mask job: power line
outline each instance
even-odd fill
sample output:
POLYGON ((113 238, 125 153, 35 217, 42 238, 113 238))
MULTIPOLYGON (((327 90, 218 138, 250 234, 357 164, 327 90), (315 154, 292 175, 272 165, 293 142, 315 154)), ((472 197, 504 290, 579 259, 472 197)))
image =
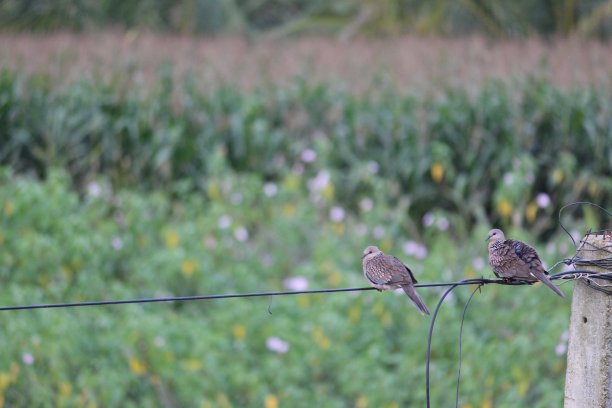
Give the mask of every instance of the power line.
MULTIPOLYGON (((238 293, 185 296, 149 298, 98 301, 74 302, 9 306, 0 306, 0 311, 28 310, 37 309, 62 308, 112 305, 187 301, 258 297, 331 293, 363 291, 376 290, 372 287, 360 287, 356 288, 346 288, 326 289, 295 291, 283 291, 238 293)), ((415 284, 415 287, 426 288, 472 285, 498 284, 511 286, 520 285, 529 285, 535 282, 515 281, 511 281, 500 279, 496 279, 474 278, 475 279, 467 279, 455 282, 445 282, 421 284, 415 284)), ((573 279, 584 274, 594 275, 589 271, 575 271, 577 270, 550 275, 551 279, 573 279)), ((600 278, 612 280, 612 275, 604 274, 600 278)))

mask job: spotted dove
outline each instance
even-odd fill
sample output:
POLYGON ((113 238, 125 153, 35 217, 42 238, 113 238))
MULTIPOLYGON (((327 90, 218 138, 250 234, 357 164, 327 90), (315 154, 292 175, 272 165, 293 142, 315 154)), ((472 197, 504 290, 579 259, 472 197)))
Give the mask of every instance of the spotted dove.
POLYGON ((375 246, 369 246, 364 250, 362 258, 363 264, 363 272, 365 277, 371 285, 380 291, 401 288, 417 307, 422 314, 429 315, 429 310, 414 288, 414 284, 417 282, 411 270, 397 258, 393 256, 385 254, 375 246))
POLYGON ((505 239, 504 233, 499 229, 492 229, 488 234, 488 241, 489 263, 497 277, 509 280, 518 280, 531 282, 540 281, 546 285, 558 295, 564 298, 565 296, 561 290, 549 279, 540 259, 534 248, 520 241, 508 239, 505 239))

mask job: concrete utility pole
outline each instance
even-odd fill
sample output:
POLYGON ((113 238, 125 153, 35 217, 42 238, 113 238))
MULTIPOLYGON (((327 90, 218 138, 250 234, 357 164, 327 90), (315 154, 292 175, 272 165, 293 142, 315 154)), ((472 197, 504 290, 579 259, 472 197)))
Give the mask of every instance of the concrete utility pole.
MULTIPOLYGON (((581 280, 577 280, 574 284, 571 317, 569 331, 569 341, 564 404, 565 408, 612 408, 612 282, 594 279, 595 283, 608 286, 604 288, 610 293, 604 293, 590 287, 581 280)), ((586 235, 577 252, 576 269, 603 273, 611 271, 604 269, 612 267, 612 231, 586 235)))

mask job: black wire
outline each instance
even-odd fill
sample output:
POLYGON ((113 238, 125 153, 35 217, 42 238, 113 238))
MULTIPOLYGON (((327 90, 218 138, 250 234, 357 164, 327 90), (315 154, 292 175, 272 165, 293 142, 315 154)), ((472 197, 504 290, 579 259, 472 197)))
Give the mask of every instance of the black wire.
MULTIPOLYGON (((329 293, 375 290, 371 287, 362 287, 360 288, 349 288, 327 289, 296 291, 261 292, 247 293, 221 294, 171 297, 131 299, 100 301, 76 302, 45 304, 24 305, 12 306, 0 306, 0 311, 24 310, 54 308, 61 308, 126 304, 152 303, 163 302, 223 299, 290 295, 329 293)), ((519 285, 523 282, 508 282, 500 280, 486 279, 469 279, 459 282, 420 284, 416 284, 415 287, 441 287, 455 285, 459 286, 482 283, 483 284, 493 283, 509 285, 519 285)))
MULTIPOLYGON (((292 291, 261 292, 247 293, 221 294, 187 296, 152 298, 145 298, 99 301, 77 302, 9 306, 0 306, 0 312, 5 311, 77 307, 148 303, 201 300, 206 300, 271 296, 293 295, 327 293, 349 292, 374 290, 376 288, 370 287, 362 287, 358 288, 346 288, 292 291)), ((420 284, 416 284, 413 286, 423 288, 442 287, 472 285, 498 284, 511 286, 526 285, 530 285, 536 282, 524 281, 512 281, 497 279, 474 278, 455 282, 420 284)), ((593 276, 594 272, 585 270, 576 270, 557 273, 549 277, 552 279, 574 279, 578 276, 582 275, 593 276)), ((612 280, 612 274, 597 274, 597 278, 612 280)))
POLYGON ((478 285, 473 291, 467 301, 464 307, 461 320, 459 336, 459 361, 457 377, 456 386, 456 396, 455 407, 458 408, 459 393, 461 373, 462 357, 462 339, 463 329, 466 313, 469 306, 473 298, 477 291, 479 291, 482 285, 478 285))
POLYGON ((598 208, 612 218, 612 213, 600 206, 594 203, 586 201, 580 201, 578 202, 574 202, 567 204, 560 208, 558 215, 558 224, 570 238, 573 242, 575 249, 577 246, 576 242, 571 234, 565 227, 561 220, 562 214, 565 209, 573 206, 582 205, 589 205, 598 208))
POLYGON ((431 350, 432 336, 435 323, 437 315, 442 303, 449 293, 450 294, 457 286, 461 286, 456 283, 449 288, 445 291, 439 300, 434 312, 430 325, 428 336, 428 340, 426 358, 426 402, 427 408, 430 408, 430 368, 431 350))

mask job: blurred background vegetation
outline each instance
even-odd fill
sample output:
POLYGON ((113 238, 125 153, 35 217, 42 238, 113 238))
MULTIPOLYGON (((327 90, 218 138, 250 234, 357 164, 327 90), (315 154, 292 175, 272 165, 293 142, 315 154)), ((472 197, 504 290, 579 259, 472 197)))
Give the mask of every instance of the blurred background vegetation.
MULTIPOLYGON (((69 0, 55 1, 0 1, 0 253, 1 305, 204 294, 365 286, 359 258, 366 245, 376 245, 408 263, 421 283, 492 276, 486 261, 485 233, 494 226, 535 245, 548 266, 575 252, 571 240, 558 228, 557 211, 566 203, 586 199, 609 209, 612 205, 612 54, 609 43, 611 2, 349 1, 109 1, 69 0)), ((361 293, 0 313, 0 406, 321 407, 382 407, 425 406, 425 345, 429 323, 400 293, 361 293)), ((465 320, 460 407, 561 406, 570 304, 539 285, 529 287, 487 287, 477 294, 465 320)), ((431 406, 450 406, 455 398, 459 321, 471 288, 458 288, 443 306, 433 341, 431 406)), ((563 220, 576 240, 589 228, 610 228, 610 220, 590 207, 568 212, 563 220)), ((420 289, 431 310, 442 290, 420 289)))
POLYGON ((87 30, 112 27, 121 29, 136 28, 172 32, 205 34, 271 32, 278 34, 333 33, 348 37, 357 34, 382 35, 408 33, 449 35, 482 33, 496 37, 524 37, 536 34, 546 36, 578 34, 588 36, 606 38, 612 33, 612 3, 608 0, 573 0, 551 1, 543 0, 497 1, 467 0, 457 1, 439 0, 433 1, 411 0, 343 0, 331 2, 320 0, 138 0, 127 2, 116 0, 59 0, 51 2, 43 0, 4 0, 0 5, 0 23, 6 29, 45 31, 57 29, 87 30))

